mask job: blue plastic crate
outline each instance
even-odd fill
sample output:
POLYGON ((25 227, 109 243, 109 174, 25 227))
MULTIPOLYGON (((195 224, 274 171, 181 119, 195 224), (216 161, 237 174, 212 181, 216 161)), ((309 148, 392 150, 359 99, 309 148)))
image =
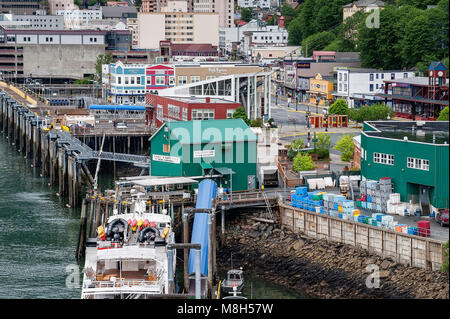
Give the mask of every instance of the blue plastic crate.
POLYGON ((343 214, 342 213, 338 213, 338 217, 342 219, 343 218, 343 214))
POLYGON ((367 196, 367 201, 368 203, 372 203, 372 196, 367 196))
POLYGON ((297 195, 307 195, 307 187, 296 187, 295 190, 297 195))

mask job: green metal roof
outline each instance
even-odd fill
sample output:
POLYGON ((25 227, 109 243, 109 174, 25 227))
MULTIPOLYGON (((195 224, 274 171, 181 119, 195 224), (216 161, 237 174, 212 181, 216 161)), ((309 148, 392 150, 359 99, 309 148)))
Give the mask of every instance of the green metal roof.
MULTIPOLYGON (((163 125, 160 130, 164 127, 167 127, 170 133, 170 140, 179 140, 183 144, 223 143, 230 142, 257 141, 257 136, 242 119, 227 119, 225 120, 205 120, 166 122, 163 125)), ((158 130, 154 135, 155 135, 160 131, 158 130)))

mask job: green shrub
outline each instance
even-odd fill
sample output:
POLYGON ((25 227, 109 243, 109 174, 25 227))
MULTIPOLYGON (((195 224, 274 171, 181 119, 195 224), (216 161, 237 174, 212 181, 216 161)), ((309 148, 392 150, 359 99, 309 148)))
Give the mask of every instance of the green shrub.
POLYGON ((449 272, 449 241, 447 241, 444 246, 444 261, 441 267, 441 271, 445 272, 449 272))
POLYGON ((294 157, 293 165, 293 169, 295 172, 304 171, 308 171, 312 170, 317 167, 316 166, 311 157, 309 154, 303 154, 300 152, 301 153, 294 157))
POLYGON ((353 135, 345 135, 341 137, 341 138, 337 143, 335 147, 335 149, 341 151, 341 160, 344 161, 349 162, 353 157, 354 144, 353 141, 353 135))
POLYGON ((346 100, 342 99, 339 99, 333 103, 328 110, 329 114, 342 115, 347 115, 349 110, 346 100))

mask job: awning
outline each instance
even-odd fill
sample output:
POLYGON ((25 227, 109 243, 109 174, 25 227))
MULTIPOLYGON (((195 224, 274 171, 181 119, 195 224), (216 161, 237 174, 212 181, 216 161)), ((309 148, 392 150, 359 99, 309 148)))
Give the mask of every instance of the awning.
POLYGON ((222 175, 227 175, 234 174, 236 173, 229 168, 225 167, 220 167, 218 168, 214 168, 218 173, 222 175))
POLYGON ((202 168, 202 169, 206 170, 204 169, 212 169, 213 167, 208 163, 203 162, 201 163, 200 164, 202 168))

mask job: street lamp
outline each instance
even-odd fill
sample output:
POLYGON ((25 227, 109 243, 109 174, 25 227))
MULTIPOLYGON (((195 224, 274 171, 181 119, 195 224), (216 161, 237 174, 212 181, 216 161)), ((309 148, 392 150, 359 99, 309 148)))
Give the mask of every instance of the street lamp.
POLYGON ((324 112, 325 122, 325 132, 329 131, 328 130, 328 108, 326 108, 322 111, 324 112))

